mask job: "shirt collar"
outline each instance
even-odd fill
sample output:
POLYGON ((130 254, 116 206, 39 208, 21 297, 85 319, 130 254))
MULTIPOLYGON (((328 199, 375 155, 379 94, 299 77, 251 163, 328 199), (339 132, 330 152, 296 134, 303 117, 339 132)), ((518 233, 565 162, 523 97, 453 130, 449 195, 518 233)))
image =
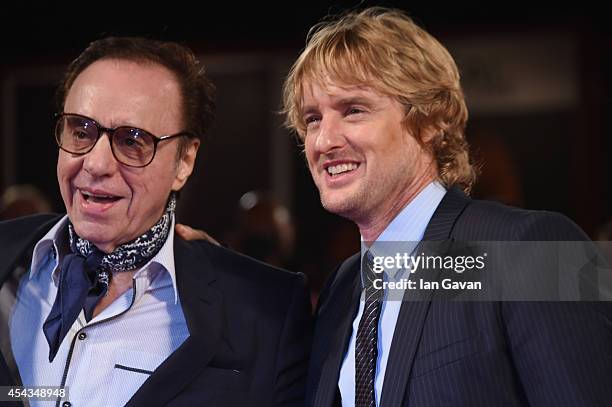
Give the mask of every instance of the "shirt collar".
MULTIPOLYGON (((411 253, 422 239, 428 224, 436 209, 446 193, 446 189, 439 181, 435 180, 430 183, 413 198, 396 216, 383 231, 369 249, 371 251, 374 256, 394 256, 398 253, 411 253)), ((364 243, 363 237, 361 237, 361 251, 363 255, 368 248, 364 243)), ((398 270, 385 270, 385 273, 394 278, 398 270)))
POLYGON ((153 273, 154 270, 159 270, 159 269, 167 271, 173 287, 175 304, 178 302, 178 293, 176 279, 174 252, 174 233, 175 219, 173 214, 167 239, 157 254, 139 270, 134 274, 134 279, 145 278, 149 279, 150 283, 150 288, 157 288, 165 285, 163 279, 155 278, 156 273, 153 273))
MULTIPOLYGON (((66 215, 58 222, 38 241, 33 250, 31 268, 29 276, 30 280, 37 273, 49 258, 51 255, 54 262, 52 276, 53 282, 57 285, 59 278, 59 266, 64 255, 69 252, 68 239, 66 229, 68 222, 68 216, 66 215)), ((163 284, 163 279, 153 278, 158 274, 151 272, 159 269, 167 271, 174 289, 175 305, 178 300, 178 293, 176 281, 174 254, 174 231, 175 219, 172 215, 171 227, 166 241, 158 253, 139 270, 135 273, 134 278, 149 279, 150 287, 152 288, 163 284)))
POLYGON ((68 245, 68 239, 66 233, 66 227, 68 223, 68 216, 66 215, 61 219, 38 241, 33 250, 31 267, 28 279, 32 279, 40 269, 49 256, 53 256, 53 260, 55 264, 53 268, 52 278, 56 284, 59 272, 58 264, 60 264, 61 259, 66 252, 68 245))

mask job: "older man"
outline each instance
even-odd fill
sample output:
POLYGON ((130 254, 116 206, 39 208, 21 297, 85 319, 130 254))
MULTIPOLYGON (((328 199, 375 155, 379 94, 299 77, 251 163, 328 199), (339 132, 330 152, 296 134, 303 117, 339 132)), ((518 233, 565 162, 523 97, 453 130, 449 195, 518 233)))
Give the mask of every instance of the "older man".
MULTIPOLYGON (((475 179, 464 137, 467 111, 456 65, 445 48, 401 11, 373 8, 321 23, 311 31, 307 45, 293 66, 283 88, 288 125, 297 131, 304 145, 309 168, 325 208, 358 224, 365 251, 346 260, 331 276, 320 298, 307 390, 307 405, 321 407, 342 406, 579 406, 612 405, 612 311, 608 303, 492 302, 463 302, 431 301, 435 290, 400 290, 405 301, 386 301, 391 292, 376 287, 371 258, 386 249, 380 242, 456 241, 576 241, 586 239, 583 233, 565 217, 554 213, 520 210, 489 202, 471 200, 466 195, 475 179)), ((393 281, 400 270, 384 270, 383 281, 393 281)))
MULTIPOLYGON (((57 386, 68 391, 53 395, 51 403, 80 406, 235 405, 302 405, 309 345, 309 303, 302 275, 281 271, 206 242, 186 242, 173 235, 175 195, 184 186, 193 169, 202 134, 206 134, 213 117, 213 88, 192 52, 177 44, 134 38, 109 38, 93 42, 69 67, 58 93, 59 110, 55 135, 59 149, 57 176, 67 216, 34 216, 0 224, 0 273, 3 323, 0 371, 1 385, 57 386)), ((39 393, 31 393, 30 405, 44 404, 39 393)))

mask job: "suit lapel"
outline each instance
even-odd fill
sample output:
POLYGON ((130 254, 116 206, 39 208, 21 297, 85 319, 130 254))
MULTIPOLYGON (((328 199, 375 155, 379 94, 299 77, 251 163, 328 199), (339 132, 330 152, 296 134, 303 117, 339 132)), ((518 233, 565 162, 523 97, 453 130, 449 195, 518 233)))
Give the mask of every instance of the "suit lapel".
MULTIPOLYGON (((421 336, 426 317, 431 301, 433 290, 421 292, 418 299, 409 297, 415 293, 406 290, 396 325, 386 368, 380 407, 394 407, 402 405, 408 387, 408 383, 414 358, 421 336)), ((440 241, 449 239, 454 224, 465 207, 469 204, 469 199, 457 187, 452 187, 446 194, 436 210, 425 231, 423 241, 440 241)))
POLYGON ((456 187, 451 187, 446 194, 438 206, 427 227, 423 239, 425 241, 437 241, 444 240, 449 238, 453 227, 459 216, 465 208, 470 203, 470 199, 461 190, 456 187))
POLYGON ((215 354, 221 335, 223 313, 223 299, 221 293, 214 288, 215 273, 208 254, 204 251, 200 243, 187 243, 175 235, 175 261, 178 290, 182 308, 190 334, 189 338, 157 368, 130 400, 127 405, 132 406, 164 405, 175 396, 197 376, 206 366, 215 354))
POLYGON ((322 407, 332 406, 337 402, 339 373, 342 362, 348 346, 352 331, 352 323, 357 313, 359 304, 360 288, 359 268, 360 264, 360 254, 356 254, 345 262, 339 271, 335 287, 330 289, 329 300, 325 306, 326 310, 320 310, 330 313, 324 320, 330 325, 323 328, 321 332, 334 332, 329 342, 329 352, 323 358, 323 365, 313 405, 322 407))

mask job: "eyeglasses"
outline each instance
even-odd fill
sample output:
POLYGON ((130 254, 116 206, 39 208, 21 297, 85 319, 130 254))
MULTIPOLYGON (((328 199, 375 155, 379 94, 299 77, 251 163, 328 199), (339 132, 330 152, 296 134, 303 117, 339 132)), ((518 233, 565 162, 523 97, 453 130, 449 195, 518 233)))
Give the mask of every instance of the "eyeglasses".
POLYGON ((55 137, 59 148, 69 153, 77 155, 85 155, 91 151, 103 133, 107 133, 110 141, 112 153, 116 160, 125 165, 132 167, 144 167, 150 164, 155 157, 157 146, 159 142, 183 136, 193 137, 189 132, 182 132, 172 135, 157 137, 145 130, 139 128, 127 126, 121 126, 114 128, 107 128, 102 126, 93 119, 82 115, 67 113, 57 114, 57 121, 55 129, 55 137))

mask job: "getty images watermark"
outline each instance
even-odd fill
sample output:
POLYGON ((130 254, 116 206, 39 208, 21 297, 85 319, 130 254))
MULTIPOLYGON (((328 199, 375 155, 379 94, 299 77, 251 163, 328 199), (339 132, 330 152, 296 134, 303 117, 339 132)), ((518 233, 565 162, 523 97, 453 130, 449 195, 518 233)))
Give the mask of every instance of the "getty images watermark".
MULTIPOLYGON (((373 271, 378 274, 382 274, 386 270, 404 270, 413 275, 418 270, 451 270, 458 274, 462 274, 466 271, 484 270, 486 266, 485 261, 488 256, 487 252, 477 256, 427 255, 423 252, 417 255, 405 253, 397 253, 391 256, 373 256, 373 271)), ((482 282, 478 280, 474 281, 456 281, 451 278, 444 278, 439 281, 430 281, 420 278, 414 280, 404 277, 396 281, 385 281, 382 277, 373 281, 375 289, 399 289, 403 290, 410 289, 438 289, 461 290, 482 290, 482 282)))
POLYGON ((440 242, 378 242, 366 248, 372 255, 372 268, 377 277, 373 282, 374 288, 385 290, 385 300, 414 300, 429 299, 475 301, 612 301, 612 275, 606 253, 612 253, 612 242, 569 241, 557 242, 476 242, 444 241, 440 242))

